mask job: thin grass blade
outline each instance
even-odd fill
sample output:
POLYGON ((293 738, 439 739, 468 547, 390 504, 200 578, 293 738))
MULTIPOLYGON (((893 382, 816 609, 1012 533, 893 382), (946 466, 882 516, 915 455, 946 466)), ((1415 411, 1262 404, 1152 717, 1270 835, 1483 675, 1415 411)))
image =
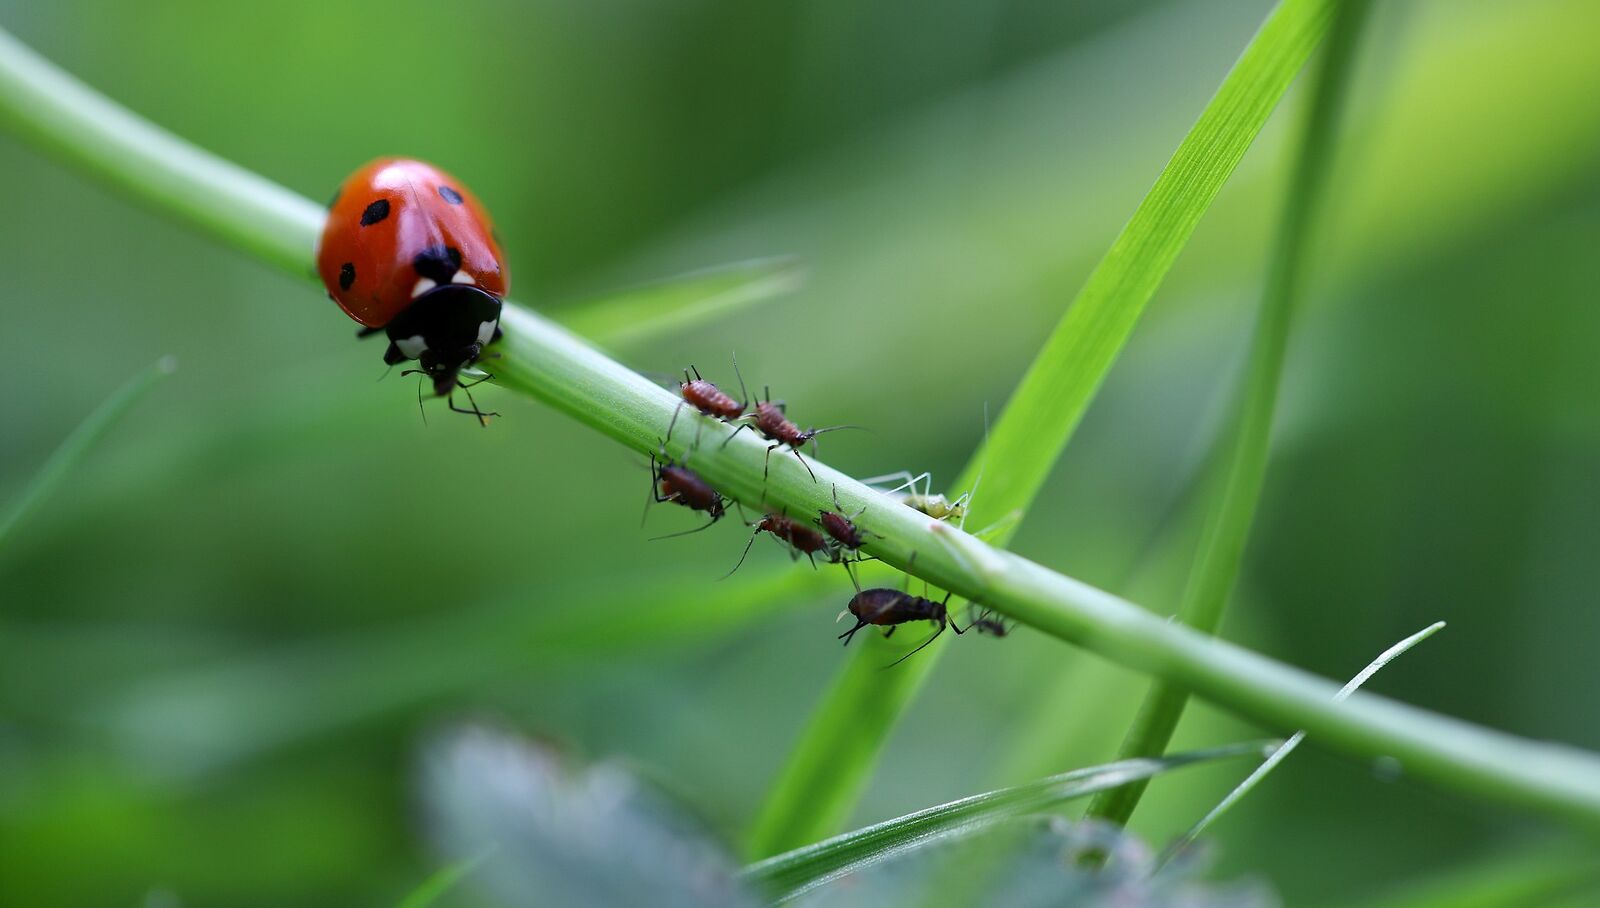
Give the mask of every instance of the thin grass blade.
POLYGON ((491 851, 449 863, 431 875, 398 903, 397 908, 430 908, 493 855, 491 851))
POLYGON ((732 263, 600 296, 562 311, 557 320, 575 333, 621 347, 706 322, 746 307, 794 292, 804 282, 804 270, 795 258, 779 257, 732 263))
MULTIPOLYGON (((1013 394, 986 442, 967 466, 954 489, 968 490, 983 481, 968 510, 971 526, 982 527, 1028 510, 1149 301, 1209 206, 1328 27, 1336 0, 1283 0, 1258 31, 1115 242, 1088 279, 1013 394)), ((891 680, 878 671, 890 649, 872 635, 849 662, 818 707, 755 822, 748 845, 751 856, 773 854, 828 834, 842 826, 867 783, 887 736, 936 663, 943 639, 901 668, 891 680)), ((991 540, 1001 547, 1015 533, 1020 521, 1012 521, 991 540)))
MULTIPOLYGON (((1169 854, 1177 854, 1192 844, 1205 829, 1251 791, 1307 737, 1305 731, 1298 731, 1268 755, 1267 759, 1170 847, 1169 854)), ((1446 626, 1445 622, 1439 621, 1404 639, 1386 650, 1341 688, 1335 696, 1335 701, 1343 701, 1390 662, 1446 626)))
POLYGON ((10 534, 36 509, 55 492, 76 465, 115 422, 135 404, 161 379, 173 373, 176 368, 176 360, 168 355, 134 375, 115 391, 73 430, 50 456, 12 504, 0 517, 0 548, 4 545, 10 534))
POLYGON ((788 900, 841 876, 949 836, 965 834, 1019 814, 1046 811, 1078 797, 1152 777, 1183 766, 1246 755, 1260 756, 1272 742, 1253 741, 1152 760, 1131 760, 1080 769, 1022 785, 979 794, 879 823, 762 860, 747 867, 742 874, 747 881, 763 886, 778 901, 788 900))

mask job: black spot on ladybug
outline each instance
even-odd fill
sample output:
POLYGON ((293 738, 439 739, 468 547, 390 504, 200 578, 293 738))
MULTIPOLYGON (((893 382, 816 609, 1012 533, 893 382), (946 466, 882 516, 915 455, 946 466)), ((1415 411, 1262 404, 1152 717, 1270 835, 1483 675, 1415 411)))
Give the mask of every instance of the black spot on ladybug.
POLYGON ((438 245, 424 250, 415 257, 413 264, 416 272, 422 277, 428 278, 440 285, 451 284, 455 273, 459 270, 462 258, 459 250, 453 247, 438 245))
POLYGON ((341 290, 348 291, 352 285, 356 277, 355 270, 353 263, 347 262, 341 265, 339 273, 339 283, 341 290))
POLYGON ((380 222, 390 214, 390 202, 386 199, 380 199, 368 205, 363 212, 360 223, 364 227, 380 222))
POLYGON ((457 205, 462 204, 463 198, 457 191, 450 187, 442 185, 438 187, 438 194, 448 203, 452 205, 457 205))

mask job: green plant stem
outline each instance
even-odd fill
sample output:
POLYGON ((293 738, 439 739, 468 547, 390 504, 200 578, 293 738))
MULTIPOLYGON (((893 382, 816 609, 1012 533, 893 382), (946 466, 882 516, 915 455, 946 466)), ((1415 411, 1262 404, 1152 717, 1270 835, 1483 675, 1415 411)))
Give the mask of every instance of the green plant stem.
MULTIPOLYGON (((1120 598, 983 543, 943 523, 936 522, 815 461, 815 482, 792 456, 773 457, 766 501, 801 514, 832 506, 832 487, 848 510, 862 509, 861 523, 884 536, 868 544, 868 552, 905 571, 916 552, 915 575, 1126 666, 1187 686, 1206 698, 1282 732, 1303 729, 1318 742, 1362 758, 1392 757, 1406 774, 1476 796, 1567 820, 1600 833, 1600 756, 1567 746, 1524 740, 1363 692, 1336 703, 1337 684, 1174 624, 1120 598)), ((568 331, 519 306, 507 305, 501 382, 545 402, 639 452, 654 451, 677 407, 677 397, 594 350, 568 331)), ((105 113, 108 104, 33 54, 19 55, 14 41, 0 40, 0 115, 13 124, 26 114, 28 137, 76 162, 93 160, 97 173, 132 187, 158 173, 177 180, 201 151, 148 142, 153 128, 125 112, 115 111, 115 128, 78 128, 105 113), (116 154, 124 144, 144 149, 138 160, 116 154), (105 141, 109 147, 90 151, 73 146, 84 141, 105 141)), ((202 177, 181 191, 140 191, 141 195, 212 234, 298 273, 309 272, 310 248, 303 248, 300 268, 268 253, 290 234, 305 236, 290 217, 260 218, 286 191, 262 192, 260 179, 219 179, 216 168, 203 168, 202 177)), ((756 506, 761 500, 765 443, 745 433, 726 446, 708 443, 692 455, 692 467, 726 494, 756 506)), ((681 419, 669 454, 682 459, 694 418, 681 419)), ((706 421, 706 439, 720 439, 727 427, 706 421)), ((314 210, 308 201, 289 210, 314 210)))
MULTIPOLYGON (((1367 6, 1366 0, 1347 0, 1336 18, 1317 77, 1284 210, 1277 253, 1273 258, 1250 344, 1245 372, 1241 377, 1212 486, 1212 492, 1195 559, 1180 604, 1178 620, 1202 633, 1215 634, 1237 576, 1264 484, 1276 403, 1294 308, 1302 290, 1309 240, 1337 142, 1339 118, 1367 6)), ((1189 691, 1184 686, 1164 680, 1153 683, 1118 754, 1121 759, 1163 754, 1187 705, 1189 691)), ((1122 825, 1128 821, 1148 785, 1145 781, 1102 793, 1091 801, 1086 815, 1122 825)))
MULTIPOLYGON (((975 490, 968 508, 971 527, 1000 526, 992 540, 1002 547, 1017 530, 1148 303, 1210 205, 1325 32, 1337 0, 1285 0, 1274 9, 1247 46, 1120 234, 1086 281, 1025 374, 984 443, 951 489, 975 490)), ((935 667, 946 640, 938 640, 890 681, 883 678, 886 648, 869 639, 848 662, 818 706, 756 819, 746 848, 753 858, 792 848, 841 829, 865 788, 889 734, 935 667)))

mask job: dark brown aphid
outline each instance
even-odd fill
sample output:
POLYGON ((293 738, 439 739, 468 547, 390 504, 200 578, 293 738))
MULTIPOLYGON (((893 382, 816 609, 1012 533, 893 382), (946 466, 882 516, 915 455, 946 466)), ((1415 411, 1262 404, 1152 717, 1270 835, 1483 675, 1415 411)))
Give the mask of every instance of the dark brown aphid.
POLYGON ((856 625, 838 637, 847 645, 858 630, 869 625, 888 627, 883 636, 889 637, 900 624, 920 620, 934 621, 940 626, 927 640, 889 666, 898 664, 928 645, 948 627, 960 635, 965 631, 949 618, 947 608, 949 593, 940 602, 912 595, 905 591, 886 588, 859 590, 846 607, 857 620, 856 625))
POLYGON ((975 630, 981 634, 987 634, 1000 638, 1007 637, 1013 626, 1002 618, 994 617, 994 612, 990 609, 984 609, 980 615, 970 618, 967 630, 975 630))
MULTIPOLYGON (((764 388, 763 400, 756 403, 753 412, 753 427, 760 435, 773 443, 768 447, 763 476, 765 481, 770 465, 770 453, 780 447, 787 446, 815 481, 815 474, 800 453, 800 449, 820 434, 841 429, 858 427, 842 425, 802 430, 798 425, 787 419, 783 402, 770 400, 770 388, 764 388)), ((723 442, 724 446, 744 428, 751 427, 751 422, 742 425, 723 442)))
POLYGON ((668 438, 683 406, 689 405, 702 414, 726 422, 731 422, 743 416, 748 405, 748 395, 735 359, 733 365, 741 387, 741 396, 745 401, 736 400, 713 383, 704 379, 693 365, 684 371, 684 380, 679 383, 679 392, 683 400, 675 411, 668 433, 668 438))
POLYGON ((740 567, 747 556, 757 536, 765 532, 789 546, 793 558, 803 554, 811 560, 812 566, 816 566, 816 554, 821 553, 827 561, 839 561, 838 551, 822 533, 783 514, 767 513, 757 523, 747 524, 754 529, 736 566, 724 576, 731 576, 740 567))
POLYGON ((819 511, 818 521, 823 530, 831 537, 840 549, 856 553, 864 543, 863 535, 878 535, 865 530, 856 525, 854 521, 866 510, 865 505, 853 515, 847 516, 837 494, 837 486, 833 490, 833 499, 836 507, 835 511, 819 511))
POLYGON ((687 531, 654 538, 667 538, 698 532, 709 527, 724 517, 726 513, 724 497, 696 473, 685 466, 665 459, 664 445, 661 459, 652 454, 651 501, 658 503, 667 502, 680 504, 694 511, 706 512, 710 519, 703 526, 687 531))

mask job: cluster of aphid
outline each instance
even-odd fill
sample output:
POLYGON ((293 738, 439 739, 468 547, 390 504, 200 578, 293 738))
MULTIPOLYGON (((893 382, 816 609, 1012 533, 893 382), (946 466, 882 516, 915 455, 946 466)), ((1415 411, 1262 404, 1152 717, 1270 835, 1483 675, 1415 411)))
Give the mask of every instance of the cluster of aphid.
MULTIPOLYGON (((847 646, 856 632, 870 625, 884 627, 887 638, 903 623, 926 620, 938 625, 933 634, 894 664, 923 649, 948 628, 961 635, 969 629, 1003 638, 1011 628, 987 609, 972 616, 964 629, 948 615, 949 593, 940 601, 910 594, 909 589, 878 588, 862 589, 851 565, 871 558, 860 551, 868 536, 879 536, 856 523, 865 508, 848 515, 833 489, 834 510, 820 510, 813 522, 800 521, 784 512, 768 512, 755 521, 744 521, 753 531, 730 576, 741 567, 757 537, 765 532, 785 545, 795 560, 804 555, 815 567, 819 557, 826 563, 840 563, 849 574, 856 592, 841 615, 852 614, 857 624, 839 636, 847 646)), ((682 400, 669 425, 669 439, 684 406, 726 424, 738 426, 720 443, 724 446, 746 428, 770 442, 762 476, 765 484, 773 451, 786 447, 816 480, 816 476, 799 451, 820 434, 851 426, 803 429, 787 418, 784 403, 772 401, 769 390, 752 406, 740 375, 741 401, 702 377, 692 365, 677 388, 682 400)), ((682 461, 668 459, 664 439, 659 456, 652 455, 651 501, 675 503, 710 517, 704 525, 672 536, 688 535, 708 528, 726 516, 728 499, 682 461)), ((903 480, 883 493, 936 520, 953 519, 964 525, 970 493, 953 500, 931 493, 931 476, 926 473, 915 476, 904 472, 865 480, 869 485, 903 480)))

